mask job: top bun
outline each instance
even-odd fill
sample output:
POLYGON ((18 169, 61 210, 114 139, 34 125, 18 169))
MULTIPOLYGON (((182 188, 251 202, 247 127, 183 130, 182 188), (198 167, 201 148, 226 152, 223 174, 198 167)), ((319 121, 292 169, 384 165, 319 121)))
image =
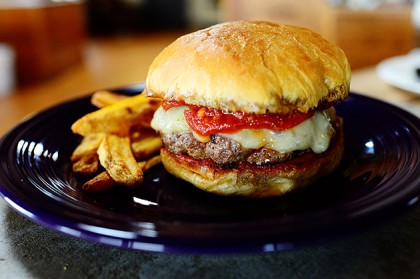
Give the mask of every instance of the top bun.
POLYGON ((167 47, 156 57, 149 69, 145 91, 147 95, 172 100, 183 100, 187 103, 231 111, 240 111, 259 114, 270 113, 287 113, 293 110, 307 112, 322 103, 343 99, 347 97, 350 85, 351 71, 346 56, 342 50, 319 35, 305 28, 259 21, 238 21, 219 24, 182 36, 167 47))

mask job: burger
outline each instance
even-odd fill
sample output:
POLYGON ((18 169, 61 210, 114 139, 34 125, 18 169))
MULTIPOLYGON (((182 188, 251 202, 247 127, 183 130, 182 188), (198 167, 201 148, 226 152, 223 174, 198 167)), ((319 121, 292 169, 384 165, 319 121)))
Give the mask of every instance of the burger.
POLYGON ((162 51, 150 65, 146 81, 145 92, 148 96, 162 99, 162 104, 154 114, 151 125, 161 135, 163 144, 161 151, 162 163, 168 172, 206 191, 222 195, 238 195, 250 197, 279 196, 308 185, 330 173, 338 167, 343 156, 343 120, 336 114, 333 105, 348 96, 351 72, 346 56, 341 49, 309 29, 260 21, 238 21, 218 24, 180 37, 162 51))

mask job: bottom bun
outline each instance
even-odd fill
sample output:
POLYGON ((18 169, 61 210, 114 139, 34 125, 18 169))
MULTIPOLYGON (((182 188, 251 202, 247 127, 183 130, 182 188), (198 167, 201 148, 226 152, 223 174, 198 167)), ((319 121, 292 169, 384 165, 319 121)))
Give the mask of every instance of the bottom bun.
POLYGON ((316 154, 312 152, 307 152, 300 156, 297 156, 285 162, 279 163, 274 165, 262 166, 253 165, 247 162, 243 162, 233 168, 221 168, 212 163, 211 159, 205 160, 198 160, 186 155, 178 154, 172 154, 165 148, 161 149, 162 162, 166 170, 173 175, 186 181, 205 191, 221 195, 236 195, 259 198, 266 197, 280 196, 313 183, 313 182, 335 170, 339 165, 344 153, 342 121, 337 117, 337 129, 336 134, 328 150, 320 154, 316 154))

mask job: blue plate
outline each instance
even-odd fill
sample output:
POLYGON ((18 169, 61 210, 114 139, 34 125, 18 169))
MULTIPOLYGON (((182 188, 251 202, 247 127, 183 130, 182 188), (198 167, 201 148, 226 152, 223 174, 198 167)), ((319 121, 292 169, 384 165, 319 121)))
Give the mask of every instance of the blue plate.
MULTIPOLYGON (((282 197, 254 200, 236 197, 222 197, 204 192, 170 175, 159 165, 147 172, 144 183, 134 189, 117 188, 93 195, 79 190, 84 180, 72 172, 69 157, 81 138, 70 131, 71 124, 81 116, 95 109, 90 103, 90 96, 65 102, 37 114, 21 123, 2 138, 0 144, 0 191, 5 201, 14 209, 28 218, 47 227, 69 235, 113 246, 139 250, 184 253, 214 253, 261 252, 291 249, 363 229, 417 204, 420 191, 420 122, 418 118, 396 107, 374 99, 351 93, 347 100, 336 105, 337 112, 344 118, 345 136, 345 156, 338 170, 303 191, 282 197)), ((142 91, 143 83, 136 86, 115 90, 122 93, 133 94, 142 91)))

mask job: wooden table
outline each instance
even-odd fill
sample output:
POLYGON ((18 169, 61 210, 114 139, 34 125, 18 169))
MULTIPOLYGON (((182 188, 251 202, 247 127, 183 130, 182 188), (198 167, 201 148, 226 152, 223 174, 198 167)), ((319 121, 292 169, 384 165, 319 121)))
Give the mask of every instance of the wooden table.
MULTIPOLYGON (((25 117, 56 104, 88 93, 99 89, 123 86, 144 81, 146 77, 148 67, 156 55, 167 45, 180 35, 176 33, 166 33, 164 34, 151 34, 134 37, 120 37, 109 39, 101 39, 91 40, 86 43, 83 62, 70 68, 58 75, 32 86, 18 89, 10 95, 0 99, 0 137, 25 117)), ((361 93, 390 102, 420 116, 420 95, 401 91, 386 84, 376 76, 374 67, 354 72, 351 87, 353 91, 361 93)))
POLYGON ((132 37, 121 37, 109 39, 88 40, 84 51, 82 63, 72 66, 60 74, 37 84, 23 88, 19 88, 6 97, 0 98, 0 136, 10 129, 25 117, 56 104, 100 89, 124 86, 144 81, 147 75, 147 70, 153 59, 161 50, 179 36, 179 33, 166 33, 162 34, 151 34, 132 37))
POLYGON ((365 95, 382 100, 397 106, 406 110, 420 117, 420 94, 413 93, 401 90, 391 86, 386 83, 377 76, 375 67, 371 67, 359 70, 353 72, 352 77, 351 87, 351 91, 365 95))

